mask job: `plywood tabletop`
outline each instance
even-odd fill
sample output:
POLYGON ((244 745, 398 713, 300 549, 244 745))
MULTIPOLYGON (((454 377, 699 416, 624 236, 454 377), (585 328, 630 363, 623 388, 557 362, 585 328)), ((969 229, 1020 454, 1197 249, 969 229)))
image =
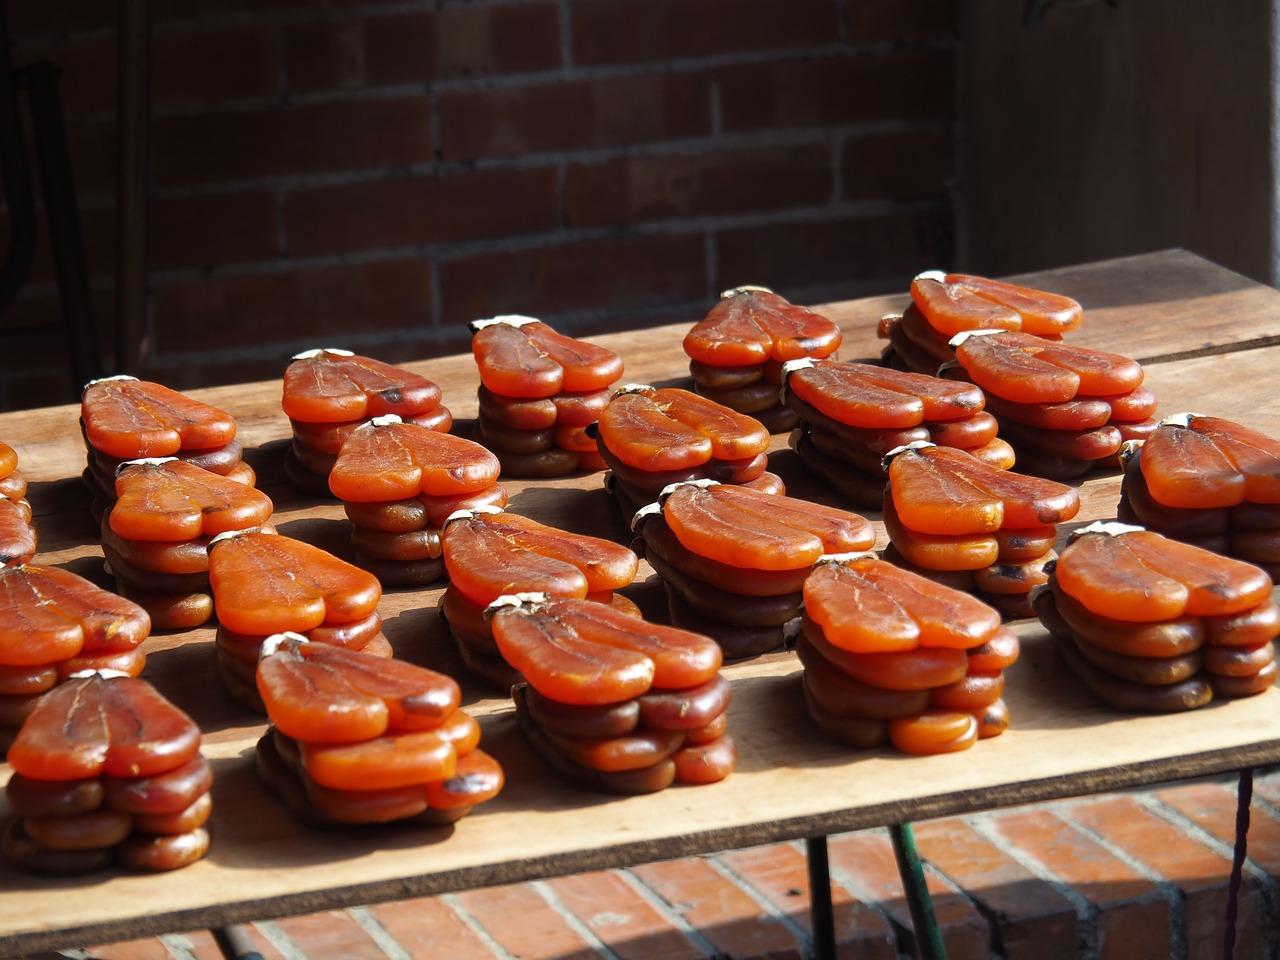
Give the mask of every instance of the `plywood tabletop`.
MULTIPOLYGON (((821 740, 804 715, 795 658, 782 652, 725 667, 735 691, 728 721, 741 755, 737 771, 722 785, 675 787, 647 797, 620 798, 584 793, 561 784, 527 748, 514 726, 509 700, 468 681, 435 611, 441 587, 387 591, 381 601, 386 633, 400 657, 450 672, 464 682, 464 708, 481 719, 483 747, 503 764, 508 784, 500 796, 448 829, 391 827, 328 832, 296 826, 256 780, 251 754, 264 723, 235 705, 218 686, 211 628, 152 637, 145 677, 200 723, 215 774, 212 852, 207 859, 169 876, 102 875, 66 880, 33 878, 0 864, 0 943, 19 953, 614 866, 1225 771, 1280 760, 1280 691, 1179 716, 1141 717, 1119 715, 1097 704, 1059 662, 1039 624, 1019 623, 1024 655, 1008 673, 1006 698, 1014 721, 1005 734, 958 755, 911 759, 890 750, 855 752, 821 740)), ((1232 418, 1267 432, 1280 433, 1280 404, 1254 389, 1280 359, 1280 348, 1245 349, 1280 333, 1280 295, 1178 251, 1044 274, 1046 288, 1081 296, 1092 343, 1135 355, 1199 354, 1147 367, 1147 379, 1166 413, 1190 409, 1232 418)), ((18 450, 41 535, 39 562, 60 564, 106 584, 80 474, 85 459, 74 406, 0 415, 0 438, 18 450)), ((279 463, 289 436, 276 382, 191 392, 236 416, 247 456, 274 501, 280 531, 348 556, 348 527, 337 502, 299 497, 285 484, 279 463)), ((506 481, 513 511, 569 529, 628 542, 628 529, 595 473, 549 482, 506 481)), ((629 381, 687 383, 681 326, 597 338, 623 355, 629 381)), ((437 381, 460 422, 473 415, 476 376, 470 356, 409 364, 437 381)), ((840 504, 838 497, 804 470, 779 437, 770 467, 785 477, 790 494, 840 504)), ((1114 475, 1100 475, 1082 482, 1082 520, 1113 517, 1120 484, 1114 475)), ((847 343, 868 343, 863 319, 874 325, 883 301, 859 301, 830 308, 849 332, 847 343)), ((652 616, 661 618, 661 589, 646 566, 628 593, 652 616)))

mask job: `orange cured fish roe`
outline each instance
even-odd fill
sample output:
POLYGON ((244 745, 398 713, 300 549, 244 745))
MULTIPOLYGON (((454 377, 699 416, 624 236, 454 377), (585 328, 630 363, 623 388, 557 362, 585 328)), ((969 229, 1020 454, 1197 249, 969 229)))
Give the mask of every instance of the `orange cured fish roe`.
POLYGON ((562 335, 540 321, 525 317, 499 317, 473 323, 472 352, 478 366, 483 387, 495 394, 512 398, 531 398, 550 397, 564 391, 579 393, 600 390, 615 382, 621 376, 623 365, 618 355, 607 349, 562 335))
POLYGON ((192 719, 155 691, 148 682, 132 677, 107 677, 96 675, 70 679, 41 698, 8 752, 8 761, 14 771, 34 780, 70 780, 107 775, 115 777, 149 776, 172 770, 196 757, 200 744, 200 731, 192 719))
POLYGON ((711 638, 674 627, 659 625, 590 601, 552 599, 542 594, 502 598, 489 608, 494 638, 503 656, 519 670, 524 680, 512 688, 518 724, 536 750, 563 776, 581 787, 615 793, 647 793, 664 788, 674 780, 684 783, 711 783, 728 776, 736 763, 736 748, 725 732, 731 685, 718 673, 722 660, 720 648, 711 638))
POLYGON ((496 482, 500 469, 497 457, 480 445, 465 439, 394 419, 379 418, 355 431, 344 446, 329 476, 329 485, 334 495, 347 502, 381 502, 410 499, 422 494, 433 496, 455 496, 478 491, 496 482))
POLYGON ((1079 327, 1084 314, 1079 303, 1069 297, 1002 281, 971 275, 935 272, 929 272, 915 277, 910 290, 913 302, 933 327, 949 336, 970 329, 997 329, 1016 330, 1040 336, 1057 336, 1079 327))
POLYGON ((670 689, 697 687, 715 676, 723 661, 719 647, 710 638, 682 629, 652 623, 588 600, 547 600, 491 607, 491 628, 501 653, 541 695, 563 704, 590 705, 614 703, 640 696, 651 688, 670 689))
POLYGON ((848 361, 826 361, 821 363, 788 366, 785 381, 787 389, 822 413, 841 423, 867 428, 898 428, 915 426, 926 421, 948 421, 971 417, 983 409, 985 401, 982 391, 974 385, 848 361))
POLYGON ((178 541, 219 534, 265 523, 272 515, 273 505, 268 496, 255 488, 226 478, 179 460, 171 459, 160 461, 133 461, 123 464, 116 477, 117 500, 109 514, 110 527, 119 537, 141 541, 178 541))
POLYGON ((63 568, 33 564, 20 564, 0 568, 0 666, 27 667, 61 661, 82 653, 120 652, 135 649, 149 636, 151 620, 141 607, 63 568))
POLYGON ((451 823, 499 793, 505 780, 501 767, 479 748, 480 726, 460 708, 460 688, 450 677, 416 665, 317 643, 287 632, 266 639, 255 680, 272 725, 257 746, 257 772, 298 818, 328 827, 413 819, 425 824, 451 823))
POLYGON ((1169 417, 1141 445, 1141 474, 1150 496, 1164 506, 1197 510, 1234 506, 1243 502, 1280 503, 1280 442, 1230 421, 1194 415, 1169 417))
POLYGON ((889 466, 890 491, 898 518, 910 530, 925 534, 958 535, 991 532, 1001 528, 1032 528, 1071 520, 1079 510, 1079 494, 1074 488, 1058 482, 996 469, 961 450, 935 445, 911 446, 894 456, 889 466))
POLYGON ((1280 504, 1280 441, 1238 423, 1220 418, 1203 416, 1191 416, 1186 419, 1188 429, 1211 440, 1223 453, 1244 478, 1244 500, 1256 503, 1280 504))
POLYGON ((923 755, 956 752, 969 748, 977 741, 979 734, 979 719, 966 712, 932 710, 915 717, 891 720, 889 726, 889 735, 893 745, 905 753, 923 755))
POLYGON ((341 350, 328 349, 309 351, 294 358, 283 374, 282 409, 290 419, 312 424, 358 421, 391 414, 409 417, 437 408, 443 398, 439 386, 427 378, 396 366, 341 350))
POLYGON ((769 360, 786 361, 806 356, 825 357, 835 353, 841 341, 841 331, 832 321, 803 307, 792 304, 774 292, 758 287, 742 287, 725 292, 715 307, 686 334, 683 343, 684 352, 694 361, 716 367, 733 367, 764 363, 769 360))
POLYGON ((448 521, 442 533, 443 556, 452 586, 478 604, 486 605, 504 594, 523 592, 547 592, 553 596, 583 598, 592 592, 613 590, 631 583, 638 569, 638 558, 631 550, 606 540, 560 530, 511 513, 477 510, 448 521))
POLYGON ((1175 541, 1149 531, 1122 528, 1120 533, 1088 532, 1078 536, 1063 552, 1053 572, 1061 589, 1093 613, 1115 620, 1140 623, 1171 620, 1189 614, 1193 616, 1235 614, 1254 607, 1270 596, 1270 578, 1255 566, 1175 541))
POLYGON ((221 447, 235 440, 236 426, 234 419, 225 412, 157 383, 125 377, 118 377, 90 382, 84 389, 81 400, 81 418, 86 438, 93 448, 107 455, 127 459, 173 455, 182 450, 201 450, 221 447))
POLYGON ((649 471, 680 470, 699 466, 713 458, 721 460, 741 460, 758 456, 768 450, 770 435, 759 421, 691 392, 675 388, 641 387, 618 392, 601 411, 596 430, 600 441, 623 462, 638 469, 649 471))
POLYGON ((1101 397, 1130 393, 1141 385, 1144 373, 1137 362, 1121 355, 1080 347, 1074 347, 1022 333, 1001 332, 988 335, 970 335, 956 345, 956 358, 971 379, 987 392, 1020 403, 1048 403, 1069 401, 1079 395, 1101 397))
POLYGON ((713 440, 697 427, 671 419, 651 398, 639 393, 620 393, 603 410, 597 427, 598 437, 610 451, 624 463, 644 471, 667 471, 688 469, 700 466, 712 458, 713 440))
POLYGON ((285 636, 271 648, 265 649, 257 670, 257 684, 271 721, 288 736, 314 743, 358 741, 393 733, 438 729, 460 705, 460 688, 449 676, 403 661, 371 656, 326 643, 307 643, 300 638, 285 636))
POLYGON ((857 653, 913 649, 918 646, 969 649, 978 647, 992 639, 1001 627, 1000 614, 980 600, 872 556, 819 564, 804 582, 805 610, 833 645, 857 653))
POLYGON ((363 619, 375 612, 382 593, 378 580, 367 572, 311 544, 281 535, 252 530, 213 541, 209 549, 209 574, 218 621, 230 631, 262 637, 284 631, 304 632, 325 622, 342 623, 363 619))
POLYGON ((695 553, 734 566, 771 570, 790 570, 812 565, 822 554, 865 550, 874 544, 874 529, 866 519, 850 512, 784 496, 766 494, 734 485, 693 483, 676 485, 662 502, 662 515, 683 546, 695 553))

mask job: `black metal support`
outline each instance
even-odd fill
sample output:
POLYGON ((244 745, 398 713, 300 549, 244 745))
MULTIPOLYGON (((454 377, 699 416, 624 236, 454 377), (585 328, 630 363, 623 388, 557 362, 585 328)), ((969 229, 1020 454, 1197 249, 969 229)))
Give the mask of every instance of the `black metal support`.
POLYGON ((12 67, 5 0, 0 0, 0 177, 9 220, 9 243, 4 262, 0 267, 0 312, 9 306, 28 277, 34 253, 36 234, 35 210, 18 102, 18 79, 12 67))
POLYGON ((22 68, 29 99, 37 157, 39 161, 46 217, 60 299, 62 317, 67 336, 74 387, 78 390, 85 382, 102 375, 103 371, 77 199, 57 84, 58 72, 52 63, 38 62, 22 68))
POLYGON ((1243 878, 1244 864, 1247 857, 1247 839, 1250 822, 1253 787, 1253 769, 1247 768, 1239 772, 1234 846, 1232 868, 1229 880, 1223 955, 1224 960, 1230 960, 1234 957, 1237 934, 1240 889, 1243 878))
POLYGON ((923 867, 916 845, 912 828, 909 822, 888 827, 922 960, 946 960, 946 951, 932 906, 932 900, 925 881, 923 867))
MULTIPOLYGON (((0 176, 10 221, 10 241, 4 262, 0 267, 0 312, 10 307, 29 275, 36 242, 36 222, 32 181, 18 96, 26 92, 34 140, 34 153, 39 166, 48 234, 58 288, 62 323, 68 349, 71 396, 77 397, 84 382, 102 374, 98 335, 75 188, 58 87, 58 71, 52 63, 38 62, 14 69, 10 49, 5 0, 0 0, 0 176)), ((4 334, 46 333, 43 327, 8 324, 4 334)))
POLYGON ((811 923, 815 960, 836 960, 836 943, 834 914, 831 890, 828 847, 826 835, 805 839, 811 905, 811 923))
POLYGON ((120 46, 118 62, 117 142, 117 227, 115 372, 141 376, 149 349, 146 331, 147 290, 147 220, 148 198, 150 0, 120 0, 118 39, 120 46))
POLYGON ((231 925, 226 927, 216 928, 210 931, 216 943, 226 960, 264 960, 263 954, 258 951, 247 931, 247 927, 240 925, 231 925))

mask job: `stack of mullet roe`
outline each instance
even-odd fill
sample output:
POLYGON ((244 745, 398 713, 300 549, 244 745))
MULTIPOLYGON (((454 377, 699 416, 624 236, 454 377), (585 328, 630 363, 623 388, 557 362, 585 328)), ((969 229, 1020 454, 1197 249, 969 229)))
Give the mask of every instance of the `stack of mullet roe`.
POLYGON ((861 749, 890 743, 908 754, 956 752, 971 747, 978 740, 1000 735, 1009 725, 1009 712, 1003 700, 1004 670, 1016 661, 1020 648, 1017 636, 1002 623, 998 611, 973 597, 868 554, 823 557, 803 584, 804 608, 795 648, 803 669, 804 700, 811 718, 827 738, 861 749))
POLYGON ((636 604, 618 591, 633 582, 640 562, 631 549, 607 540, 555 528, 494 507, 478 507, 472 510, 460 510, 446 519, 442 535, 443 558, 449 580, 438 605, 464 666, 481 681, 505 694, 524 678, 499 651, 486 609, 500 597, 510 594, 539 593, 557 599, 582 599, 638 615, 636 604))
POLYGON ((585 600, 553 599, 541 593, 501 597, 487 608, 495 640, 503 656, 525 679, 512 688, 518 724, 533 747, 562 777, 580 788, 615 794, 652 793, 673 783, 702 784, 725 779, 736 764, 736 747, 726 732, 731 686, 719 672, 722 652, 711 638, 673 627, 650 623, 635 615, 585 600))
POLYGON ((1051 583, 1034 598, 1037 612, 1066 662, 1097 697, 1116 710, 1166 714, 1198 708, 1213 700, 1247 697, 1262 693, 1274 684, 1277 674, 1273 642, 1280 630, 1280 608, 1272 598, 1272 579, 1257 566, 1129 525, 1096 523, 1075 531, 1052 570, 1051 583))
POLYGON ((472 353, 479 371, 478 414, 473 438, 497 455, 505 475, 517 477, 560 477, 579 471, 604 470, 595 439, 586 432, 608 400, 611 386, 622 376, 622 358, 608 349, 562 335, 543 322, 529 317, 509 315, 473 321, 472 353))
POLYGON ((478 443, 389 415, 375 418, 355 429, 344 443, 329 475, 329 490, 344 503, 344 510, 352 525, 351 539, 357 565, 373 573, 384 586, 408 587, 432 584, 444 575, 440 532, 447 517, 457 510, 481 506, 504 507, 508 501, 505 489, 497 482, 501 466, 496 456, 478 443))
POLYGON ((636 511, 654 500, 670 484, 699 479, 744 485, 769 493, 785 493, 785 486, 779 476, 767 470, 770 433, 759 421, 698 394, 677 388, 656 388, 645 385, 629 385, 618 390, 604 408, 592 430, 598 441, 600 455, 610 470, 605 477, 605 489, 615 498, 628 521, 636 511))
POLYGON ((0 563, 16 563, 27 562, 34 557, 38 544, 38 532, 33 522, 31 504, 26 500, 27 482, 23 472, 18 468, 18 453, 7 444, 0 442, 0 563))
POLYGON ((1228 419, 1186 413, 1166 417, 1145 441, 1127 443, 1122 450, 1123 474, 1117 517, 1178 540, 1255 564, 1275 579, 1280 575, 1280 440, 1228 419))
POLYGON ((256 713, 266 712, 255 679, 264 642, 271 636, 286 632, 301 635, 312 642, 329 644, 381 657, 392 658, 393 649, 381 630, 382 621, 378 606, 383 591, 376 576, 314 545, 276 533, 269 527, 236 531, 214 537, 209 546, 209 574, 218 626, 215 637, 218 672, 224 687, 234 700, 256 713))
POLYGON ((760 421, 771 434, 784 433, 795 427, 795 414, 780 401, 783 363, 804 358, 821 359, 834 357, 843 337, 839 328, 832 320, 794 304, 763 286, 744 286, 724 291, 718 304, 687 333, 682 343, 696 391, 707 398, 760 421))
POLYGON ((1014 462, 1013 450, 997 436, 998 423, 984 408, 984 392, 975 385, 943 380, 933 376, 854 362, 799 360, 783 365, 783 401, 798 417, 799 424, 788 439, 791 447, 805 464, 856 506, 879 507, 883 498, 885 455, 911 443, 929 442, 963 450, 991 466, 1007 470, 1014 462))
POLYGON ((660 577, 667 595, 670 621, 677 626, 714 638, 729 660, 756 656, 782 646, 788 637, 789 625, 800 613, 804 581, 823 554, 865 551, 875 545, 874 525, 857 514, 780 494, 768 494, 746 487, 701 480, 672 485, 656 501, 638 511, 632 521, 636 547, 660 577))
POLYGON ((293 486, 305 494, 329 495, 328 477, 343 445, 354 430, 375 417, 393 415, 427 429, 447 434, 453 424, 451 411, 442 404, 442 390, 430 379, 398 367, 339 348, 313 349, 295 355, 283 374, 282 408, 291 425, 293 441, 284 458, 284 472, 293 486))
POLYGON ((910 444, 890 455, 883 501, 883 519, 890 543, 885 556, 925 576, 977 595, 1009 618, 1032 617, 1031 591, 1047 582, 1046 565, 1056 557, 1057 524, 1073 519, 1080 507, 1079 491, 1060 482, 994 468, 962 450, 926 443, 910 444))
POLYGON ((250 486, 256 482, 256 473, 243 459, 235 419, 226 412, 157 383, 122 375, 89 382, 81 396, 81 426, 87 449, 87 466, 83 476, 92 496, 91 507, 96 521, 116 498, 115 478, 122 462, 145 458, 174 457, 219 475, 250 486))
POLYGON ((1100 465, 1114 466, 1121 442, 1146 436, 1155 426, 1156 397, 1142 385, 1143 371, 1135 361, 1116 354, 1062 343, 1063 335, 1081 325, 1084 311, 1076 301, 1057 294, 976 276, 929 271, 914 278, 910 288, 912 302, 901 316, 884 317, 878 334, 890 342, 882 357, 889 366, 973 382, 987 393, 986 409, 999 421, 999 434, 1014 448, 1021 472, 1058 479, 1082 477, 1100 465))
POLYGON ((286 633, 267 638, 254 680, 271 723, 256 747, 257 774, 298 820, 314 826, 334 828, 392 822, 437 826, 455 822, 477 805, 495 797, 506 779, 498 762, 478 747, 482 735, 477 721, 459 707, 461 692, 453 678, 417 665, 305 640, 296 634, 286 633))

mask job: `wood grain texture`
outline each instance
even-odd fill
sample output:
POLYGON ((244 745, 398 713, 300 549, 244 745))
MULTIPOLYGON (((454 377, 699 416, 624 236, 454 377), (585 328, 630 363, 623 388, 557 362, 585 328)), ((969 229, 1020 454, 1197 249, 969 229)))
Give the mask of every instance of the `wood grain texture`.
MULTIPOLYGON (((913 759, 889 750, 856 752, 822 741, 804 715, 795 658, 779 653, 725 668, 735 687, 729 726, 740 750, 739 768, 725 783, 623 799, 579 792, 560 783, 529 751, 514 726, 509 701, 467 681, 435 612, 441 588, 387 591, 380 606, 397 656, 452 673, 464 682, 464 707, 482 720, 482 746, 502 763, 509 781, 499 798, 447 829, 369 828, 337 832, 314 831, 295 825, 255 778, 251 751, 264 726, 225 696, 216 677, 211 628, 151 638, 146 678, 200 723, 215 774, 212 852, 207 859, 170 876, 102 875, 66 880, 32 878, 0 864, 0 941, 15 954, 622 865, 1210 774, 1280 760, 1280 691, 1179 716, 1125 717, 1100 706, 1064 668, 1037 623, 1020 623, 1024 657, 1009 671, 1006 697, 1013 717, 1009 732, 958 755, 913 759)), ((1023 278, 1063 292, 1088 291, 1084 337, 1122 352, 1201 350, 1204 356, 1148 366, 1147 378, 1166 413, 1190 409, 1236 419, 1267 432, 1280 433, 1280 404, 1268 388, 1280 348, 1218 353, 1227 344, 1249 345, 1280 332, 1280 294, 1175 251, 1023 278), (1154 300, 1164 290, 1180 296, 1154 300)), ((42 539, 38 562, 62 565, 107 584, 80 474, 85 458, 74 406, 0 415, 0 438, 18 450, 42 539)), ((280 461, 288 435, 277 382, 192 392, 233 414, 261 487, 273 497, 279 530, 349 557, 348 526, 337 502, 301 498, 284 484, 280 461)), ((596 473, 550 482, 507 481, 512 510, 568 529, 629 543, 629 532, 596 473)), ((688 384, 680 340, 685 328, 670 327, 598 339, 625 357, 628 381, 688 384)), ((475 413, 475 364, 465 355, 409 365, 437 381, 461 425, 475 413)), ((839 505, 837 495, 806 473, 778 436, 771 463, 794 494, 839 505)), ((1114 516, 1119 479, 1104 474, 1082 482, 1082 521, 1114 516)), ((878 299, 831 308, 859 344, 884 305, 878 299)), ((652 616, 661 617, 661 589, 646 565, 627 592, 652 616)))

